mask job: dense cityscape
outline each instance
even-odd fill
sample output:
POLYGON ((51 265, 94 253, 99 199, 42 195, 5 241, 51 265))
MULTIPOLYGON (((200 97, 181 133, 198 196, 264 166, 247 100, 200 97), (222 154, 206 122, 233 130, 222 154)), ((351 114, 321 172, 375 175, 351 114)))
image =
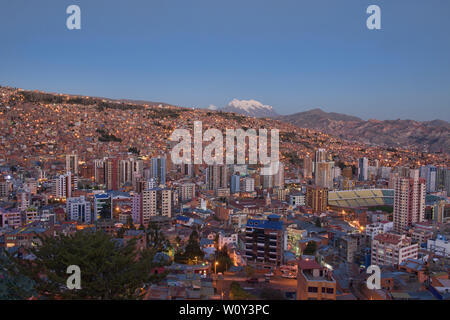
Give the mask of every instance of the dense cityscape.
POLYGON ((30 91, 9 87, 0 88, 0 299, 124 299, 171 300, 450 300, 450 160, 448 150, 429 152, 350 141, 274 119, 250 117, 228 112, 175 106, 162 103, 139 102, 30 91), (175 143, 169 138, 175 129, 193 130, 194 121, 201 121, 204 129, 279 129, 279 170, 272 175, 262 175, 260 164, 174 164, 170 155, 175 143), (67 267, 77 265, 81 273, 81 287, 74 290, 66 286, 67 267), (374 289, 367 285, 371 265, 380 267, 380 284, 374 289))

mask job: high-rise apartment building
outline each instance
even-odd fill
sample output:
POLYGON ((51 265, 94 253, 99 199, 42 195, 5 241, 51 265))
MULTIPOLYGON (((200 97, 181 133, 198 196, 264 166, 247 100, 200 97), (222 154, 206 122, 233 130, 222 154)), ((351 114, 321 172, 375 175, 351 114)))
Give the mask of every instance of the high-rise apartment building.
POLYGON ((426 184, 425 179, 419 178, 415 171, 412 171, 412 178, 395 177, 393 180, 394 196, 393 218, 394 224, 394 230, 401 233, 406 231, 413 223, 424 221, 425 207, 426 184))
POLYGON ((273 188, 273 175, 261 175, 262 185, 263 189, 268 189, 273 188))
POLYGON ((93 167, 94 173, 94 179, 95 183, 104 185, 106 183, 105 180, 105 160, 103 159, 97 159, 95 160, 94 161, 93 167))
POLYGON ((95 221, 100 220, 110 220, 112 219, 113 209, 112 196, 109 194, 105 193, 101 193, 99 194, 95 194, 94 197, 94 219, 95 221))
POLYGON ((186 201, 191 200, 195 197, 196 189, 196 185, 193 183, 183 183, 180 187, 180 193, 181 201, 186 201))
POLYGON ((111 158, 106 160, 104 170, 105 168, 105 173, 104 173, 106 185, 107 190, 118 190, 120 181, 119 176, 120 175, 119 168, 119 160, 116 158, 111 158))
POLYGON ((72 191, 76 189, 77 189, 77 180, 75 176, 70 172, 65 173, 67 174, 57 176, 54 181, 54 196, 57 198, 70 198, 72 195, 72 191))
POLYGON ((328 189, 326 188, 321 187, 317 186, 307 186, 306 191, 306 205, 312 209, 314 213, 319 213, 324 212, 327 210, 328 200, 328 189))
POLYGON ((181 167, 183 175, 187 176, 188 177, 193 177, 194 169, 194 165, 192 164, 182 164, 181 167))
POLYGON ((269 268, 279 266, 283 263, 283 252, 285 245, 285 239, 284 235, 283 224, 278 215, 269 215, 267 220, 249 219, 247 222, 245 234, 245 255, 248 265, 251 265, 259 269, 269 268))
POLYGON ((7 180, 2 177, 0 177, 0 198, 4 197, 8 197, 11 191, 12 183, 9 181, 11 180, 7 180))
POLYGON ((313 166, 313 162, 310 156, 308 155, 307 154, 303 160, 303 172, 304 178, 308 179, 312 178, 313 166))
POLYGON ((250 177, 247 177, 243 179, 243 188, 244 192, 254 192, 255 190, 255 179, 250 177))
POLYGON ((219 165, 215 164, 213 165, 209 165, 207 169, 206 178, 207 182, 208 190, 216 190, 220 188, 227 188, 227 166, 225 165, 219 165))
POLYGON ((420 168, 420 177, 425 179, 426 181, 426 192, 429 193, 436 192, 437 180, 437 167, 431 165, 427 165, 420 168))
POLYGON ((231 185, 230 183, 231 188, 231 192, 232 194, 237 193, 241 191, 240 184, 240 179, 241 179, 240 175, 232 175, 231 178, 231 185))
POLYGON ((279 164, 279 168, 278 172, 274 174, 273 182, 273 186, 276 187, 283 189, 284 187, 284 166, 283 162, 280 161, 279 164))
POLYGON ((447 196, 450 196, 450 168, 442 167, 437 167, 436 182, 436 191, 439 191, 446 190, 447 194, 447 196))
POLYGON ((152 178, 153 178, 157 181, 159 185, 165 185, 166 183, 166 158, 164 157, 155 157, 157 158, 152 158, 151 162, 152 174, 152 178))
POLYGON ((150 190, 146 190, 139 194, 134 194, 132 202, 132 213, 133 221, 139 224, 146 225, 151 221, 151 217, 158 216, 164 216, 170 218, 172 215, 172 191, 169 189, 155 188, 150 190))
POLYGON ((334 163, 332 162, 318 162, 317 164, 316 162, 315 179, 315 185, 324 188, 331 188, 333 187, 333 183, 332 170, 334 163))
POLYGON ((28 209, 30 207, 31 203, 31 193, 25 190, 19 190, 16 195, 17 199, 17 207, 20 211, 24 211, 28 209))
POLYGON ((318 148, 315 153, 315 157, 314 161, 317 163, 318 162, 326 162, 327 160, 327 153, 325 149, 321 148, 318 148))
POLYGON ((66 206, 66 212, 68 220, 77 221, 83 223, 90 224, 94 220, 91 214, 91 207, 90 203, 86 200, 84 196, 78 197, 72 197, 67 199, 66 206))
POLYGON ((361 181, 367 181, 368 177, 368 168, 369 170, 368 159, 365 157, 358 159, 358 180, 361 181))
POLYGON ((119 163, 119 179, 120 186, 122 186, 127 183, 133 184, 135 181, 136 177, 142 177, 143 175, 143 162, 142 160, 138 160, 134 158, 129 158, 131 159, 120 160, 119 163))
POLYGON ((78 175, 78 155, 75 153, 71 153, 73 154, 67 154, 66 157, 66 162, 65 169, 66 167, 66 172, 70 172, 76 175, 78 175))

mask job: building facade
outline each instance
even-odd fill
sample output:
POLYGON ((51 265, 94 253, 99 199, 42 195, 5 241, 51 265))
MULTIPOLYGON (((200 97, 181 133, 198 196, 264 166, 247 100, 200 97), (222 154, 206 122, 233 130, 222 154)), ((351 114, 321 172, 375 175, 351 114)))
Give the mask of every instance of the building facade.
POLYGON ((419 245, 411 242, 411 238, 405 236, 392 233, 383 233, 374 237, 372 244, 371 260, 373 264, 381 266, 386 265, 395 266, 410 258, 415 259, 418 257, 419 245))
POLYGON ((283 259, 284 241, 285 243, 283 227, 283 224, 278 215, 270 215, 266 220, 248 219, 245 231, 245 257, 248 265, 251 265, 258 269, 263 269, 281 266, 283 259))

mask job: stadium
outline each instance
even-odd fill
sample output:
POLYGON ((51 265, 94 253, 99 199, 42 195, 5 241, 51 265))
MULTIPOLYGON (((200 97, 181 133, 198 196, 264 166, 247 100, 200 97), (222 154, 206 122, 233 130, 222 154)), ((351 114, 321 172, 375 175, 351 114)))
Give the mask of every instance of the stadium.
POLYGON ((364 189, 360 190, 332 191, 328 192, 328 206, 333 209, 344 208, 352 208, 352 209, 364 207, 374 207, 393 206, 394 196, 394 190, 390 189, 364 189))

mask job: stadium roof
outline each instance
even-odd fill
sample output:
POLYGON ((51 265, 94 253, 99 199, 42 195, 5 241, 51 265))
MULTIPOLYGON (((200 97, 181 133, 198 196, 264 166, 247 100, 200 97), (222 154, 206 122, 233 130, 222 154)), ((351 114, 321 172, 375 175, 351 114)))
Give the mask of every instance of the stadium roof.
POLYGON ((330 191, 328 194, 328 203, 330 206, 350 208, 367 207, 378 206, 393 205, 394 190, 390 189, 362 189, 360 190, 330 191))

